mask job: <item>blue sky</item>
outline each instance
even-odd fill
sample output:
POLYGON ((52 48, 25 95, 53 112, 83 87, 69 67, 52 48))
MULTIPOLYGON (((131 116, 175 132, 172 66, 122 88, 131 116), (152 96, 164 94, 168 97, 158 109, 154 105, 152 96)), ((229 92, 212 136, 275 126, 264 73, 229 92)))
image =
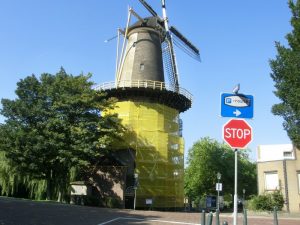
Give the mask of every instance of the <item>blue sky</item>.
MULTIPOLYGON (((269 60, 275 57, 277 53, 275 47, 275 41, 286 44, 285 35, 291 31, 290 20, 291 15, 286 0, 254 0, 250 1, 232 0, 225 1, 173 0, 166 0, 169 23, 173 25, 200 49, 202 62, 195 61, 176 48, 176 52, 180 76, 180 85, 192 93, 194 97, 192 108, 181 115, 183 122, 183 133, 186 144, 186 152, 199 138, 208 136, 222 142, 222 127, 229 119, 220 117, 220 93, 225 92, 230 92, 238 82, 241 86, 241 93, 254 95, 254 118, 248 121, 253 128, 253 141, 248 145, 252 152, 250 156, 255 161, 257 146, 261 144, 278 144, 291 143, 282 127, 283 120, 279 117, 274 116, 271 112, 272 105, 280 101, 273 95, 274 84, 270 76, 269 60)), ((16 83, 21 79, 32 74, 39 75, 44 72, 56 74, 62 65, 67 72, 76 75, 89 72, 93 74, 92 80, 97 83, 101 83, 114 80, 116 49, 116 40, 104 44, 105 40, 115 35, 118 27, 124 27, 126 23, 128 6, 132 6, 142 17, 149 15, 137 0, 67 0, 63 1, 59 0, 44 1, 36 0, 0 0, 0 98, 15 98, 16 83)), ((148 0, 147 2, 161 15, 160 0, 148 0)), ((2 116, 0 122, 4 122, 2 116)))

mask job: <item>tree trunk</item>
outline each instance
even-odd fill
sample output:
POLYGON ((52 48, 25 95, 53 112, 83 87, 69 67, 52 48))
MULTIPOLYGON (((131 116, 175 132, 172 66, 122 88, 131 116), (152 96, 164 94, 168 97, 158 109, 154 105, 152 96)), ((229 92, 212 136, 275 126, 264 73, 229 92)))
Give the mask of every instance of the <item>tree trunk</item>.
POLYGON ((51 200, 52 192, 52 180, 53 179, 49 178, 47 180, 47 185, 46 196, 46 200, 51 200))
POLYGON ((52 198, 53 179, 52 178, 52 170, 50 170, 50 174, 48 174, 47 179, 47 185, 46 196, 46 200, 51 200, 52 198))
POLYGON ((62 202, 62 192, 60 190, 58 193, 58 197, 57 202, 62 202))

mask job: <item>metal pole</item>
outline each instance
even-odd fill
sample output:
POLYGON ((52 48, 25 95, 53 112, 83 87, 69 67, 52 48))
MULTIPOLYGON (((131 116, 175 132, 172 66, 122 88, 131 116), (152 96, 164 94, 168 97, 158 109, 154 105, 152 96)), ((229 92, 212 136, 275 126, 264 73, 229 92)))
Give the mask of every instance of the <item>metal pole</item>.
POLYGON ((201 219, 201 225, 205 225, 205 218, 206 220, 205 215, 205 210, 202 210, 201 219))
POLYGON ((218 202, 217 207, 218 212, 219 210, 219 191, 218 189, 217 196, 217 204, 218 202))
POLYGON ((176 204, 177 198, 177 176, 179 175, 178 171, 174 171, 173 173, 174 183, 174 188, 175 194, 174 198, 175 202, 174 201, 175 205, 175 212, 176 210, 177 204, 176 206, 177 202, 176 204))
POLYGON ((220 184, 221 174, 219 171, 217 174, 217 181, 218 179, 217 188, 217 210, 219 211, 220 210, 219 206, 220 206, 219 198, 220 184))
POLYGON ((135 188, 134 201, 134 211, 136 207, 136 188, 135 188))
POLYGON ((243 205, 243 211, 245 208, 245 193, 246 191, 247 190, 243 189, 243 203, 242 201, 243 205))
POLYGON ((243 225, 247 225, 247 211, 244 207, 243 212, 244 210, 243 221, 243 225))
POLYGON ((220 191, 218 189, 218 208, 217 208, 219 212, 220 208, 220 196, 219 198, 220 194, 220 191))
POLYGON ((134 175, 134 211, 136 208, 136 195, 138 184, 138 175, 136 172, 134 175))
POLYGON ((278 220, 277 213, 277 209, 275 205, 273 212, 273 223, 274 225, 278 225, 278 220))
POLYGON ((216 210, 216 225, 220 225, 219 214, 219 210, 216 210))
POLYGON ((208 218, 207 225, 212 225, 213 217, 213 215, 211 211, 208 215, 208 218))
POLYGON ((233 225, 237 225, 237 168, 238 170, 237 165, 237 159, 238 149, 235 149, 235 172, 234 179, 235 177, 234 184, 234 210, 233 215, 234 213, 233 218, 233 225))

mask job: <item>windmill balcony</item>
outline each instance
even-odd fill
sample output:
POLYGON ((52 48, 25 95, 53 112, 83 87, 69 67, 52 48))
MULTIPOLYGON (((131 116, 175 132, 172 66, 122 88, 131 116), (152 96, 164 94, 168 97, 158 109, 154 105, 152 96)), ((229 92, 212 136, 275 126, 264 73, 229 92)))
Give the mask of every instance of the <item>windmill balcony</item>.
POLYGON ((147 99, 152 102, 160 103, 176 109, 180 112, 184 112, 191 107, 192 99, 192 94, 185 89, 159 81, 147 80, 121 80, 116 82, 114 81, 110 82, 106 82, 95 86, 94 89, 106 92, 108 95, 108 97, 116 97, 120 100, 132 99, 136 99, 142 98, 143 100, 147 99))
POLYGON ((120 80, 122 81, 114 82, 116 81, 107 82, 97 85, 93 88, 96 90, 101 90, 105 91, 113 89, 130 88, 147 88, 156 90, 161 91, 165 90, 175 92, 179 94, 184 96, 191 101, 192 101, 192 94, 185 89, 180 87, 176 87, 172 85, 170 85, 164 82, 149 80, 120 80))

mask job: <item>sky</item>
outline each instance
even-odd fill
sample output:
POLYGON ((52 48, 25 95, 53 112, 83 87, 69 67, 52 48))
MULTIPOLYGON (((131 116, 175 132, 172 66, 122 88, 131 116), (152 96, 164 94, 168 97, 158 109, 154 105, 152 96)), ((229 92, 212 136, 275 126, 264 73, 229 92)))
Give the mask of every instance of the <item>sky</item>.
MULTIPOLYGON (((256 150, 258 145, 269 144, 283 144, 291 143, 282 126, 282 118, 271 114, 271 106, 281 101, 274 95, 274 83, 270 76, 271 70, 269 64, 269 59, 274 59, 277 53, 275 46, 275 40, 287 46, 285 35, 291 31, 290 20, 291 14, 287 4, 287 0, 254 0, 250 1, 232 0, 203 1, 199 0, 166 0, 167 12, 169 24, 174 26, 196 46, 200 49, 201 62, 195 61, 179 49, 175 49, 179 71, 180 86, 193 94, 192 108, 180 115, 183 121, 183 134, 186 154, 196 141, 204 137, 210 137, 222 143, 222 127, 230 118, 220 118, 221 93, 230 93, 236 84, 240 83, 240 93, 254 95, 254 118, 247 121, 253 127, 253 140, 249 145, 251 159, 256 161, 256 150)), ((92 81, 99 84, 114 80, 117 41, 103 42, 116 35, 118 28, 123 28, 126 24, 128 7, 132 7, 142 17, 150 15, 137 0, 47 0, 42 1, 38 0, 0 0, 0 98, 14 99, 17 81, 33 74, 39 77, 44 72, 56 74, 62 66, 67 73, 75 75, 93 73, 92 81)), ((159 15, 162 15, 160 0, 146 0, 159 15)), ((4 122, 4 118, 0 116, 0 122, 4 122)))

